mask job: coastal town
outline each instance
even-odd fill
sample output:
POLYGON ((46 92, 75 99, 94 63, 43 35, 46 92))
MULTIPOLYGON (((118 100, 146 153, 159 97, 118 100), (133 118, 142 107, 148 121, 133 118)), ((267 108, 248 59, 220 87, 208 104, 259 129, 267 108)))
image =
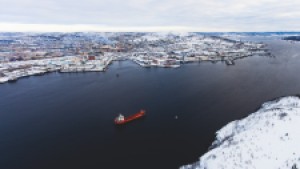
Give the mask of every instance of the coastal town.
POLYGON ((76 72, 99 72, 106 71, 109 65, 114 61, 130 60, 142 67, 148 68, 152 67, 173 68, 179 68, 181 64, 192 62, 198 62, 205 61, 216 62, 221 61, 228 65, 235 65, 234 61, 245 57, 257 55, 266 56, 270 55, 265 44, 261 43, 248 42, 229 39, 225 37, 208 35, 196 33, 174 34, 176 33, 0 33, 0 83, 14 82, 20 78, 36 75, 42 75, 49 72, 71 73, 76 72))

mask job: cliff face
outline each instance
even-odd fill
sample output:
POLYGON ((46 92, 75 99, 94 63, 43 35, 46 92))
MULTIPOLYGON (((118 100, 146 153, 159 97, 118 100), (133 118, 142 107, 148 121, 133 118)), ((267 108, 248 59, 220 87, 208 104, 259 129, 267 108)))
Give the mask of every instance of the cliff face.
POLYGON ((198 162, 181 167, 181 169, 300 169, 300 101, 299 97, 294 97, 290 96, 266 103, 256 112, 241 120, 234 121, 228 124, 216 133, 216 139, 212 145, 212 149, 201 157, 198 162))

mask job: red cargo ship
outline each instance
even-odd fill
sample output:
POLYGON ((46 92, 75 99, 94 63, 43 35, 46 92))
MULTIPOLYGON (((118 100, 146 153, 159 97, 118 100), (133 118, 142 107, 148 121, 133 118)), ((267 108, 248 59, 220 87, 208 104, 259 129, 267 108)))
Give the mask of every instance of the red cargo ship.
POLYGON ((139 110, 141 111, 137 113, 128 117, 124 117, 121 113, 118 117, 116 117, 114 121, 115 123, 116 124, 121 125, 119 124, 124 124, 134 120, 142 117, 145 116, 145 110, 139 110))

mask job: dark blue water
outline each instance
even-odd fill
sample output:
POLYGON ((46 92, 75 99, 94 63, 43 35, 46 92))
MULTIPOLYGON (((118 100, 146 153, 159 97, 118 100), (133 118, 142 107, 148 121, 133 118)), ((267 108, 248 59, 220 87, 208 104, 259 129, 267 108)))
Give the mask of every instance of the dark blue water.
POLYGON ((214 64, 208 62, 187 64, 178 69, 164 69, 156 68, 144 69, 129 61, 113 63, 105 73, 77 73, 67 74, 53 73, 42 76, 36 76, 18 80, 16 83, 9 83, 0 85, 0 168, 7 169, 48 169, 117 168, 177 168, 182 165, 197 161, 199 156, 206 152, 214 139, 215 132, 230 121, 242 118, 255 111, 263 102, 280 96, 300 94, 300 45, 284 42, 270 41, 270 47, 276 58, 257 56, 237 61, 235 66, 227 66, 222 62, 214 64), (113 119, 120 113, 131 115, 142 108, 147 111, 147 117, 120 127, 114 126, 113 119))

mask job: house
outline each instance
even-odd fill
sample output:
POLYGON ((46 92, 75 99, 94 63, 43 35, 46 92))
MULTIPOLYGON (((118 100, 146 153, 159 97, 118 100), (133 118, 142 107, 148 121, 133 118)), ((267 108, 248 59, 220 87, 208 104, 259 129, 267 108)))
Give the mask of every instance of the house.
POLYGON ((89 55, 88 58, 88 60, 95 60, 97 58, 93 55, 89 55))

